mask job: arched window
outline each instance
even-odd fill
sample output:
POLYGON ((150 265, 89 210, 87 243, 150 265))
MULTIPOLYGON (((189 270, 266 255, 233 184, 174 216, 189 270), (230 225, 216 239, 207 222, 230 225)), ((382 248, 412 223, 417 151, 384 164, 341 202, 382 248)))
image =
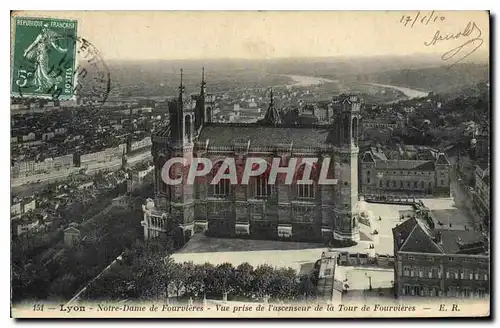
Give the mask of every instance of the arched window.
POLYGON ((352 227, 353 229, 356 228, 356 218, 353 218, 352 221, 352 227))
POLYGON ((343 134, 344 142, 347 142, 349 139, 350 131, 350 125, 349 118, 347 117, 345 117, 343 121, 343 129, 344 133, 343 134))
POLYGON ((313 184, 297 184, 296 186, 297 194, 297 198, 304 199, 314 199, 315 197, 315 185, 313 184))
POLYGON ((157 182, 158 190, 163 193, 167 193, 167 185, 163 180, 162 175, 163 167, 165 164, 167 160, 165 156, 164 155, 160 155, 156 161, 157 182))
POLYGON ((211 122, 212 116, 212 108, 210 107, 208 107, 206 108, 205 119, 207 122, 211 122))
POLYGON ((354 143, 356 144, 357 137, 358 133, 358 121, 357 117, 355 117, 352 119, 352 123, 351 130, 352 136, 351 136, 354 143))
POLYGON ((217 184, 213 185, 214 189, 214 196, 217 197, 224 197, 229 195, 230 193, 230 187, 231 187, 229 179, 221 179, 217 184))
POLYGON ((270 196, 271 194, 271 187, 272 187, 268 182, 268 178, 265 176, 259 176, 254 179, 254 194, 256 198, 266 198, 270 196))
MULTIPOLYGON (((216 184, 211 185, 213 192, 213 197, 225 197, 231 194, 231 184, 229 179, 220 179, 218 183, 216 184)), ((213 180, 220 168, 223 162, 224 161, 219 161, 214 164, 211 173, 212 177, 211 181, 213 180)), ((229 168, 226 168, 226 172, 224 173, 229 173, 229 168)))
POLYGON ((185 115, 184 122, 185 128, 184 126, 184 131, 187 141, 190 142, 192 141, 192 124, 191 115, 185 115))

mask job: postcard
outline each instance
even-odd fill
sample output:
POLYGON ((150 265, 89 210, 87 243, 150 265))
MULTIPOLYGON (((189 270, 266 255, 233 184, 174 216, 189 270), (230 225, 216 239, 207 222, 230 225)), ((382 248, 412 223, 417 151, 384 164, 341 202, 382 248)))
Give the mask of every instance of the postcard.
POLYGON ((490 317, 491 274, 490 247, 491 134, 490 103, 490 14, 486 11, 418 11, 15 11, 11 13, 11 317, 18 318, 414 318, 490 317))

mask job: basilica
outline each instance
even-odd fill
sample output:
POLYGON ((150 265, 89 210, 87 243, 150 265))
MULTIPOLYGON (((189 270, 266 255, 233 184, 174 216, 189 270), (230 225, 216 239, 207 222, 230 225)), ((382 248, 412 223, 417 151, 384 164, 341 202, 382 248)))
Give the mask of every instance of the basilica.
POLYGON ((358 206, 358 128, 360 116, 360 99, 353 95, 341 95, 333 98, 329 106, 332 117, 326 125, 313 123, 288 125, 283 122, 273 100, 272 91, 265 118, 255 123, 212 123, 213 97, 205 92, 206 84, 202 73, 200 93, 186 98, 181 71, 181 80, 178 96, 167 104, 170 117, 170 125, 152 135, 152 152, 155 163, 155 186, 153 199, 148 199, 143 207, 144 217, 142 223, 146 240, 173 229, 182 235, 184 242, 195 233, 204 233, 209 236, 318 242, 347 241, 359 241, 359 231, 356 213, 358 206), (313 182, 309 184, 268 184, 266 175, 252 177, 247 185, 234 185, 223 179, 216 184, 210 184, 210 173, 204 180, 191 184, 167 185, 161 177, 161 171, 166 161, 173 157, 193 158, 198 157, 210 158, 215 166, 229 157, 234 158, 237 165, 249 157, 259 157, 269 162, 278 157, 285 165, 290 158, 305 158, 330 159, 329 175, 336 179, 336 183, 326 185, 313 182))

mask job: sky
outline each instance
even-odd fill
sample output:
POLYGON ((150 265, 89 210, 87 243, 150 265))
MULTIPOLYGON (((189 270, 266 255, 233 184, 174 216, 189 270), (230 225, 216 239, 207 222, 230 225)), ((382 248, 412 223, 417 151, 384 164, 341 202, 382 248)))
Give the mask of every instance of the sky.
POLYGON ((304 11, 300 12, 286 11, 251 12, 239 11, 227 12, 211 11, 141 11, 118 11, 114 12, 96 11, 59 11, 55 12, 37 11, 22 11, 14 15, 33 17, 48 17, 74 19, 78 21, 79 35, 87 39, 98 48, 104 58, 129 60, 242 58, 257 59, 292 57, 320 57, 388 55, 434 54, 438 57, 473 38, 481 31, 481 37, 484 41, 474 54, 487 58, 489 54, 489 19, 487 11, 456 11, 434 12, 429 22, 430 11, 304 11), (446 40, 430 44, 437 31, 443 35, 454 35, 463 31, 467 34, 466 25, 473 22, 476 26, 469 35, 459 37, 454 40, 446 40), (405 16, 410 16, 413 20, 407 21, 405 16))

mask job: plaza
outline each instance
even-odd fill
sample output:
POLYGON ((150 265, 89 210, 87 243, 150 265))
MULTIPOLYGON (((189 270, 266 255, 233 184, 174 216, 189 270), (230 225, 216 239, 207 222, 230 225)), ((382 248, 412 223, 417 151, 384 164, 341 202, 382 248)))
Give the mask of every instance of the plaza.
POLYGON ((322 253, 328 249, 323 244, 289 242, 266 240, 254 240, 217 238, 207 237, 200 234, 195 234, 184 247, 172 255, 173 260, 177 262, 192 262, 195 264, 203 264, 208 262, 214 265, 218 265, 224 263, 231 263, 234 267, 246 262, 255 267, 266 264, 275 267, 288 267, 293 268, 296 272, 305 274, 310 272, 313 268, 315 262, 320 258, 322 253))
MULTIPOLYGON (((236 266, 242 263, 247 262, 255 267, 259 265, 266 264, 276 267, 290 267, 300 273, 307 273, 313 268, 314 264, 328 248, 324 244, 263 240, 257 240, 207 237, 201 234, 195 234, 184 247, 172 255, 173 259, 178 262, 192 262, 196 264, 201 264, 208 262, 216 265, 228 262, 236 266)), ((359 223, 360 241, 355 245, 350 247, 334 248, 337 252, 364 253, 371 257, 381 255, 394 256, 392 229, 402 222, 401 215, 405 217, 416 214, 411 205, 401 205, 374 203, 359 201, 359 211, 365 213, 366 218, 359 223), (372 234, 376 230, 378 234, 372 234)), ((425 206, 429 208, 438 229, 462 230, 471 220, 464 210, 456 207, 453 198, 434 198, 430 199, 422 199, 425 206), (437 225, 438 221, 442 222, 443 226, 437 225)), ((386 288, 390 287, 393 276, 391 268, 379 268, 390 272, 377 273, 373 276, 387 275, 376 288, 386 288)), ((358 272, 352 271, 352 281, 365 281, 364 272, 360 279, 358 272)), ((340 266, 341 270, 348 270, 340 266)), ((362 268, 358 270, 368 270, 362 268)))

